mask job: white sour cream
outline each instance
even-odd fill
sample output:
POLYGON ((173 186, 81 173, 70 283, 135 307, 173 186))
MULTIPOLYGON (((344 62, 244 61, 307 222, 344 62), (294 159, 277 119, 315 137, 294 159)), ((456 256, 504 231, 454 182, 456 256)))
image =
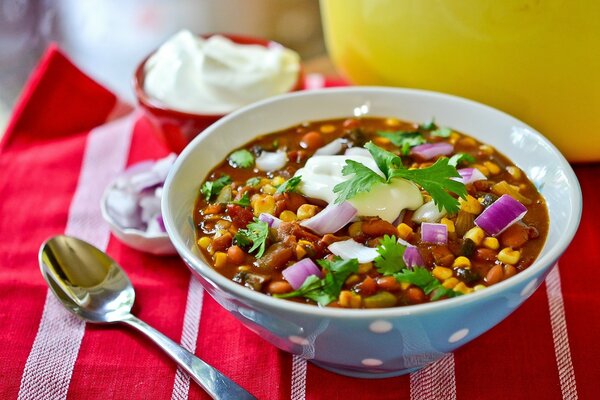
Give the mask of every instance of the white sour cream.
POLYGON ((202 39, 185 30, 175 35, 165 43, 150 57, 145 66, 144 90, 150 96, 179 111, 210 114, 224 114, 242 106, 261 99, 290 91, 296 83, 300 67, 300 59, 298 53, 283 47, 265 47, 257 45, 239 45, 220 35, 213 36, 208 39, 202 39))
MULTIPOLYGON (((394 179, 390 184, 374 184, 369 192, 361 192, 348 201, 358 210, 358 216, 377 216, 389 222, 393 222, 399 215, 402 210, 407 209, 413 210, 423 205, 423 199, 419 188, 412 182, 402 179, 394 179)), ((334 201, 337 196, 332 190, 336 185, 349 179, 341 173, 347 159, 352 160, 362 164, 383 177, 384 175, 379 169, 372 157, 359 155, 343 155, 321 156, 316 155, 310 158, 302 169, 297 170, 296 175, 302 175, 302 180, 298 188, 301 193, 309 197, 320 199, 330 203, 334 201)))

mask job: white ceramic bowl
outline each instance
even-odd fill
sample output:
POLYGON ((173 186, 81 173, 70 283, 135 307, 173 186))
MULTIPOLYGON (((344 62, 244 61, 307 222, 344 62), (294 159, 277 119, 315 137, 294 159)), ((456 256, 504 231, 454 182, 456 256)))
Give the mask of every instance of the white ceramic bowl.
POLYGON ((179 156, 166 181, 161 209, 167 230, 178 252, 211 296, 249 328, 280 349, 299 355, 325 368, 343 374, 361 377, 385 377, 399 375, 419 369, 477 337, 504 319, 535 291, 573 238, 579 223, 582 204, 580 187, 573 171, 564 158, 548 140, 525 124, 506 114, 481 104, 457 97, 425 91, 370 87, 357 87, 294 93, 266 100, 241 109, 220 120, 191 142, 179 156), (386 309, 361 310, 322 308, 274 298, 254 292, 227 279, 208 266, 196 247, 192 214, 199 186, 212 168, 224 159, 231 150, 243 145, 259 135, 280 130, 305 121, 338 118, 364 114, 420 122, 435 118, 437 123, 461 131, 495 147, 514 161, 538 187, 549 205, 550 227, 546 244, 539 257, 529 268, 513 277, 484 290, 464 296, 432 303, 386 309))

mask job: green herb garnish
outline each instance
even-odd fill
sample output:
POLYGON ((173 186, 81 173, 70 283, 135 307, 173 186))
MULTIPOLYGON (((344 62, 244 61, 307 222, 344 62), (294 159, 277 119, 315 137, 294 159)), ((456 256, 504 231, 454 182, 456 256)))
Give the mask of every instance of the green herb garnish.
POLYGON ((297 188, 301 181, 301 175, 293 177, 286 181, 277 188, 276 193, 294 192, 297 188))
POLYGON ((325 275, 322 279, 314 275, 309 276, 298 290, 288 293, 278 295, 274 295, 274 297, 282 298, 305 297, 317 302, 321 306, 325 306, 337 299, 344 283, 350 274, 358 272, 358 262, 356 259, 344 260, 336 256, 331 262, 325 259, 317 261, 324 271, 325 275))
POLYGON ((243 247, 247 247, 251 241, 252 245, 251 248, 247 251, 251 253, 258 250, 255 255, 258 258, 262 257, 266 249, 266 244, 269 234, 269 225, 265 222, 258 220, 256 217, 253 222, 247 225, 246 229, 239 229, 234 238, 235 241, 243 247))
POLYGON ((255 187, 259 185, 261 181, 261 178, 257 177, 251 177, 253 178, 249 178, 246 182, 246 186, 255 187))
POLYGON ((451 129, 444 127, 442 127, 431 131, 431 136, 435 136, 444 138, 448 138, 451 135, 452 131, 451 129))
POLYGON ((457 166, 461 163, 470 163, 475 162, 475 158, 471 155, 466 153, 457 153, 450 157, 448 164, 452 166, 457 166))
POLYGON ((410 152, 410 148, 426 143, 426 140, 420 132, 403 131, 387 132, 382 131, 377 134, 390 140, 392 144, 400 148, 400 153, 403 155, 408 155, 410 152))
POLYGON ((253 154, 249 151, 245 149, 241 149, 234 152, 229 155, 228 160, 231 166, 238 168, 251 168, 254 164, 254 158, 253 154))
POLYGON ((238 200, 232 201, 231 204, 240 205, 238 206, 246 207, 250 206, 250 200, 247 193, 244 193, 242 197, 238 200))
POLYGON ((223 188, 232 182, 231 177, 227 175, 223 175, 217 179, 213 181, 206 181, 202 186, 200 190, 207 202, 209 202, 213 199, 220 193, 223 188))
POLYGON ((419 185, 428 192, 439 209, 445 208, 448 213, 456 213, 459 209, 459 201, 447 192, 452 192, 461 197, 466 197, 467 192, 464 184, 453 180, 451 178, 460 176, 455 167, 448 165, 448 158, 439 158, 435 164, 427 168, 410 170, 404 167, 400 157, 369 142, 364 146, 373 157, 378 167, 383 172, 384 178, 364 165, 352 160, 347 160, 342 170, 342 174, 351 178, 336 185, 332 191, 338 195, 334 203, 340 203, 355 196, 359 193, 370 191, 374 184, 389 183, 395 178, 401 178, 409 180, 419 185))
POLYGON ((375 258, 374 262, 378 272, 384 275, 391 275, 399 272, 407 268, 403 258, 406 248, 407 247, 397 242, 397 237, 385 235, 377 248, 379 256, 375 258))
POLYGON ((426 295, 433 293, 431 300, 437 300, 444 296, 451 297, 455 297, 462 294, 451 289, 448 289, 443 286, 440 281, 433 276, 430 271, 423 267, 416 267, 416 266, 411 269, 405 269, 400 272, 393 275, 398 282, 404 282, 412 284, 422 289, 426 295))
POLYGON ((427 130, 429 131, 434 130, 438 127, 437 126, 435 123, 435 118, 432 118, 429 122, 423 123, 419 125, 419 128, 423 130, 427 130))

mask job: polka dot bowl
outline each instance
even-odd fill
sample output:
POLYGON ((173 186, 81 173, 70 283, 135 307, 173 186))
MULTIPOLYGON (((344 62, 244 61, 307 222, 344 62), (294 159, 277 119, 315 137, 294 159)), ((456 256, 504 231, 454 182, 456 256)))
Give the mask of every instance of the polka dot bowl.
POLYGON ((550 142, 530 127, 510 116, 487 106, 454 96, 431 92, 391 88, 358 87, 294 93, 259 102, 232 113, 210 127, 187 146, 176 161, 166 182, 162 206, 167 231, 178 252, 212 297, 247 327, 280 349, 301 356, 326 369, 345 375, 368 378, 380 378, 401 375, 421 368, 474 339, 499 323, 524 302, 539 286, 573 238, 580 220, 582 203, 580 187, 573 171, 564 158, 550 142), (439 124, 464 132, 494 146, 513 160, 538 187, 548 203, 550 219, 549 235, 541 255, 529 268, 507 280, 472 294, 426 304, 384 309, 358 310, 317 307, 274 298, 254 292, 223 277, 206 264, 196 247, 193 227, 190 221, 199 186, 211 168, 222 160, 233 149, 241 146, 259 135, 283 129, 304 121, 346 117, 358 114, 377 116, 390 116, 413 121, 428 121, 433 115, 439 124))

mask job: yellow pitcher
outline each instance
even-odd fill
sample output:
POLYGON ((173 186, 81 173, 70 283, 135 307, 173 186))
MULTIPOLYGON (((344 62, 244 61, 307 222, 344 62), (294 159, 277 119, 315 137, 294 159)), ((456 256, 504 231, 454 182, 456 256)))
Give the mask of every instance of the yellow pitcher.
POLYGON ((600 161, 600 1, 588 0, 320 0, 328 53, 341 74, 356 84, 401 86, 441 91, 473 99, 503 110, 528 123, 548 137, 570 161, 600 161))

